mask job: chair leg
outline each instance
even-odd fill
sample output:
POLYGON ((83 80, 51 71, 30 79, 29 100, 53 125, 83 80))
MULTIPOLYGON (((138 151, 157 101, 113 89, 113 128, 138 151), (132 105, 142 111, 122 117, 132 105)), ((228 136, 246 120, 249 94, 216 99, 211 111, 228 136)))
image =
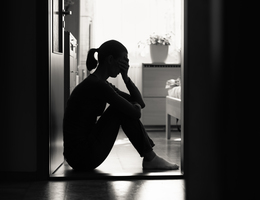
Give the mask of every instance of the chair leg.
POLYGON ((166 113, 166 138, 169 139, 171 138, 171 115, 170 115, 166 113))
POLYGON ((176 119, 176 123, 178 131, 181 132, 181 131, 180 127, 182 126, 178 125, 178 123, 179 119, 177 117, 176 119))

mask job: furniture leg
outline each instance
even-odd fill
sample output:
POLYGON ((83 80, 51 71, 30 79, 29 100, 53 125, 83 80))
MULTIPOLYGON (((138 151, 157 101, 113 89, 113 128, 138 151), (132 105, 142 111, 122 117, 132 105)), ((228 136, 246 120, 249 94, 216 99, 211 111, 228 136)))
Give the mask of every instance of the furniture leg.
POLYGON ((171 114, 170 116, 167 112, 166 115, 166 138, 169 139, 171 138, 171 114))

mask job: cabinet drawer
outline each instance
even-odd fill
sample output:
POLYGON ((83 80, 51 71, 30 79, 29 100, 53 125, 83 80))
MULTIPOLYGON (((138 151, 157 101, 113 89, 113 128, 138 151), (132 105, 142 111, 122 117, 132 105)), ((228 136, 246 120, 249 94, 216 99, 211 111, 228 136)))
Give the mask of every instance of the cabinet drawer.
POLYGON ((165 125, 166 115, 166 105, 165 103, 166 99, 164 98, 144 98, 144 103, 145 101, 146 106, 142 111, 142 121, 144 125, 165 125))
POLYGON ((154 67, 152 68, 143 68, 143 96, 146 97, 165 97, 168 95, 168 91, 165 89, 166 81, 170 79, 178 79, 176 78, 180 77, 181 69, 179 68, 168 68, 158 67, 154 67))

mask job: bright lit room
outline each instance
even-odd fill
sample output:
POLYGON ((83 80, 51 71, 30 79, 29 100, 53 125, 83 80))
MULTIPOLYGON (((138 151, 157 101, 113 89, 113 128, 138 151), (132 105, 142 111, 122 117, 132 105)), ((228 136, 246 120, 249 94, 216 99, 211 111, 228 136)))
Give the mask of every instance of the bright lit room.
MULTIPOLYGON (((94 177, 99 176, 132 177, 130 176, 177 177, 182 177, 183 173, 181 166, 181 146, 182 142, 181 135, 181 85, 182 20, 182 1, 174 0, 136 0, 132 1, 122 0, 89 0, 85 1, 69 0, 64 2, 65 15, 65 40, 64 44, 65 68, 65 104, 74 88, 94 71, 89 72, 86 67, 86 60, 89 49, 93 48, 97 48, 106 41, 113 39, 121 42, 128 49, 129 68, 128 75, 139 90, 145 103, 145 107, 142 111, 141 121, 144 126, 147 133, 155 144, 154 151, 164 159, 179 166, 179 170, 170 170, 144 171, 142 167, 142 159, 131 143, 121 127, 114 145, 106 160, 92 172, 75 173, 66 161, 58 168, 57 163, 52 169, 52 177, 84 177, 89 176, 94 177)), ((107 80, 120 90, 129 93, 120 74, 115 78, 110 78, 107 80)))

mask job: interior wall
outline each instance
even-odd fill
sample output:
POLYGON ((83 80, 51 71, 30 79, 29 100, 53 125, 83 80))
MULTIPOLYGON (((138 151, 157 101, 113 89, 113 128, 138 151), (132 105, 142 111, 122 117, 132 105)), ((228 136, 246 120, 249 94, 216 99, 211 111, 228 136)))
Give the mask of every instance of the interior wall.
MULTIPOLYGON (((129 71, 129 75, 132 80, 136 85, 141 92, 142 92, 142 63, 152 63, 151 58, 149 51, 149 45, 146 52, 141 55, 137 55, 137 53, 134 54, 134 55, 130 53, 128 54, 130 67, 129 71)), ((167 58, 165 62, 167 63, 180 64, 181 62, 181 52, 173 50, 171 51, 170 51, 167 58)), ((96 14, 95 10, 97 9, 97 5, 94 3, 94 0, 87 0, 85 4, 89 4, 90 7, 94 8, 92 12, 88 11, 92 19, 92 24, 94 30, 97 24, 96 19, 96 14)), ((128 92, 122 79, 120 75, 116 78, 109 78, 108 82, 110 82, 123 91, 128 92)), ((95 33, 93 31, 91 36, 92 40, 92 44, 90 47, 98 48, 100 46, 95 46, 95 42, 93 42, 93 38, 95 37, 95 33)), ((81 67, 85 67, 85 63, 83 63, 79 65, 83 66, 81 67)), ((86 57, 85 55, 88 53, 84 53, 84 59, 86 57)), ((84 39, 82 38, 82 36, 80 40, 84 39)), ((84 35, 87 36, 87 34, 84 35)), ((113 6, 115 5, 110 5, 113 6)), ((166 79, 165 82, 167 81, 166 79)))
MULTIPOLYGON (((142 50, 142 48, 133 52, 129 52, 128 56, 130 64, 137 65, 135 64, 148 63, 152 63, 150 55, 149 45, 147 45, 145 49, 142 50)), ((175 45, 173 44, 169 46, 169 53, 167 58, 165 62, 170 63, 179 64, 181 59, 180 58, 180 52, 179 52, 175 50, 174 51, 175 45)), ((93 17, 93 29, 99 30, 100 29, 96 26, 99 22, 103 22, 99 18, 101 17, 96 13, 100 12, 98 8, 98 6, 103 6, 97 3, 93 3, 94 7, 94 9, 93 13, 91 13, 93 17)), ((109 6, 118 8, 119 9, 124 9, 124 4, 120 5, 114 5, 109 3, 104 6, 108 6, 109 10, 109 6)), ((117 24, 122 22, 120 22, 115 19, 110 22, 111 24, 111 28, 119 26, 117 24)), ((97 43, 98 42, 94 39, 92 43, 94 48, 98 48, 101 42, 101 41, 97 43)), ((95 2, 95 0, 87 0, 87 2, 95 2)), ((175 22, 176 26, 180 25, 180 21, 179 23, 175 22)), ((95 33, 93 33, 92 38, 95 38, 95 33)), ((140 41, 145 39, 143 38, 139 38, 140 41)), ((135 8, 130 6, 130 10, 135 8)), ((146 29, 146 26, 143 30, 144 33, 146 29)), ((178 12, 174 12, 180 15, 182 15, 178 12)), ((109 38, 110 37, 104 37, 108 40, 109 38)), ((136 12, 132 10, 131 14, 132 13, 136 12)), ((142 19, 138 20, 142 22, 142 19)), ((120 38, 120 35, 116 36, 120 38)), ((126 18, 127 23, 129 23, 126 18)), ((137 25, 135 26, 141 26, 139 25, 135 24, 137 25)), ((110 38, 112 39, 114 39, 115 38, 110 38)), ((152 34, 152 33, 153 32, 149 33, 152 34)), ((133 37, 135 37, 134 34, 133 37)), ((137 43, 136 46, 137 48, 137 43)))
MULTIPOLYGON (((239 88, 237 84, 242 76, 238 76, 239 70, 247 64, 248 59, 241 50, 248 45, 248 41, 244 40, 239 41, 247 30, 240 31, 242 22, 244 18, 244 13, 238 4, 234 5, 233 2, 214 0, 207 1, 201 0, 185 0, 185 26, 184 79, 184 98, 184 155, 185 167, 184 171, 186 187, 186 200, 199 199, 233 199, 237 194, 240 198, 244 190, 244 185, 241 184, 240 173, 242 169, 240 164, 241 160, 240 154, 241 144, 238 143, 239 132, 240 126, 237 120, 239 115, 237 110, 238 106, 237 99, 235 92, 239 88), (240 191, 238 185, 242 186, 240 191)), ((247 191, 246 198, 249 199, 247 191)))
POLYGON ((4 80, 1 89, 2 96, 1 111, 2 116, 1 121, 1 126, 0 153, 1 160, 0 171, 17 171, 32 172, 37 170, 37 148, 36 144, 37 138, 37 87, 36 81, 37 69, 37 48, 36 27, 38 22, 36 20, 36 1, 30 0, 25 2, 21 1, 7 1, 5 6, 12 9, 11 14, 7 16, 3 26, 5 30, 3 42, 4 51, 3 59, 4 57, 3 67, 4 65, 2 76, 4 80), (30 9, 28 9, 28 5, 30 5, 30 9))
POLYGON ((221 167, 221 158, 219 153, 221 150, 219 137, 221 132, 220 125, 223 112, 222 108, 223 104, 220 93, 220 89, 223 85, 221 79, 223 67, 222 56, 222 47, 217 45, 222 45, 221 34, 222 24, 217 24, 213 21, 219 18, 220 8, 211 6, 217 1, 213 0, 209 1, 198 0, 196 1, 185 1, 186 5, 185 25, 186 29, 184 61, 185 62, 184 75, 185 79, 184 100, 184 147, 184 160, 185 167, 184 171, 186 182, 187 200, 192 199, 221 199, 220 186, 221 171, 217 170, 221 167))

